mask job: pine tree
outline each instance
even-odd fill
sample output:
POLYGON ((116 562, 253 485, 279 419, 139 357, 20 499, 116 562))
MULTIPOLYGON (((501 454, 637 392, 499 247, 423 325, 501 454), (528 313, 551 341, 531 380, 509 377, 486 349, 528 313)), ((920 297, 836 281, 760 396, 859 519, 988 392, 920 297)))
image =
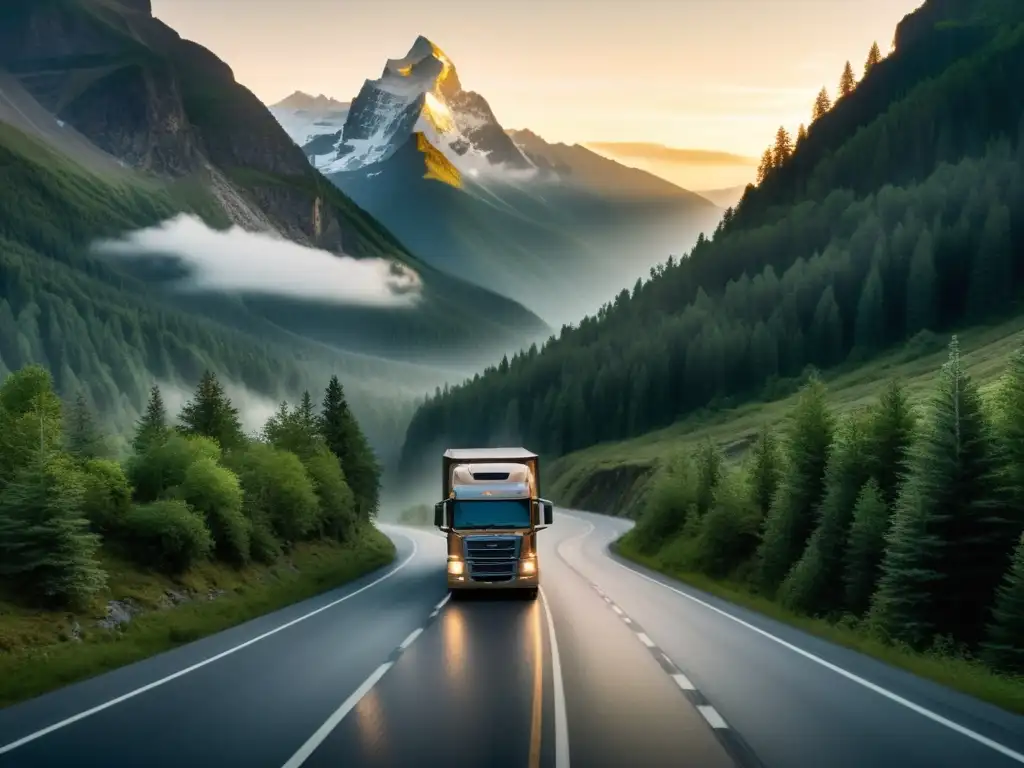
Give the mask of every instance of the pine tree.
POLYGON ((805 126, 802 122, 798 128, 797 138, 796 142, 796 146, 800 146, 807 138, 807 131, 805 126))
POLYGON ((934 330, 937 318, 936 296, 937 278, 933 256, 933 241, 929 231, 925 228, 921 233, 911 259, 906 287, 907 292, 906 305, 906 321, 905 330, 907 335, 912 335, 922 330, 934 330))
POLYGON ((864 73, 865 77, 869 74, 874 67, 881 61, 881 54, 877 42, 873 42, 867 57, 864 69, 864 73))
POLYGON ((81 512, 83 492, 80 476, 61 456, 38 449, 0 493, 0 577, 6 577, 27 591, 53 602, 81 605, 106 584, 106 576, 95 558, 101 542, 99 536, 89 531, 88 524, 81 512))
POLYGON ((868 419, 866 413, 854 413, 844 419, 836 432, 825 473, 825 494, 818 512, 817 525, 800 559, 787 576, 779 591, 783 604, 796 611, 812 614, 824 613, 843 605, 842 558, 856 503, 870 472, 863 458, 868 442, 868 419))
POLYGON ((757 183, 760 185, 767 179, 774 167, 774 161, 773 148, 766 149, 763 155, 757 171, 757 183))
POLYGON ((710 508, 713 502, 715 489, 722 475, 722 456, 710 439, 706 439, 699 450, 696 463, 697 475, 697 499, 696 512, 698 517, 703 517, 710 508))
POLYGON ((322 411, 318 421, 319 431, 331 452, 337 456, 347 481, 355 497, 359 518, 367 520, 376 514, 379 503, 380 479, 380 469, 372 450, 350 410, 345 397, 343 388, 337 376, 332 377, 326 389, 322 405, 322 411))
POLYGON ((866 350, 875 350, 885 345, 885 335, 886 313, 883 282, 877 263, 874 263, 863 285, 857 308, 857 312, 855 324, 855 342, 857 347, 866 350))
POLYGON ((753 501, 763 518, 767 516, 779 484, 782 469, 777 442, 774 435, 765 424, 759 434, 757 442, 753 448, 750 472, 753 501))
POLYGON ((812 123, 818 120, 830 111, 832 104, 827 90, 824 86, 817 96, 814 103, 812 115, 812 123))
POLYGON ((167 414, 160 390, 157 385, 153 385, 151 389, 145 412, 142 418, 137 421, 135 434, 132 444, 133 449, 136 454, 142 454, 150 447, 166 438, 168 433, 167 414))
POLYGON ((856 86, 856 79, 850 62, 848 60, 844 66, 839 85, 839 98, 843 98, 850 95, 854 90, 856 86))
POLYGON ((785 449, 787 470, 782 479, 766 521, 762 543, 758 550, 756 579, 761 591, 772 595, 792 566, 801 555, 815 522, 815 510, 824 493, 824 474, 833 432, 833 419, 825 401, 826 391, 824 385, 815 377, 805 386, 791 416, 785 449))
POLYGON ((876 480, 884 503, 890 507, 896 503, 900 486, 908 473, 908 462, 917 422, 916 414, 907 397, 905 390, 899 381, 891 380, 886 386, 873 410, 870 426, 870 441, 864 455, 872 477, 876 480))
POLYGON ((79 391, 74 401, 65 416, 64 439, 66 451, 80 461, 85 461, 96 458, 106 457, 109 451, 105 437, 98 425, 91 409, 86 401, 83 393, 79 391))
POLYGON ((998 591, 993 612, 993 621, 989 629, 984 655, 985 659, 996 669, 1018 675, 1024 674, 1024 536, 1019 541, 1013 555, 1010 567, 998 591))
POLYGON ((982 233, 978 249, 974 255, 968 290, 967 309, 968 317, 977 321, 1006 310, 1012 296, 1014 271, 1013 252, 1011 237, 1010 210, 1005 204, 997 203, 989 211, 982 233))
POLYGON ((216 440, 225 451, 243 445, 245 440, 238 414, 238 409, 231 404, 215 374, 208 370, 203 375, 196 389, 192 400, 184 405, 179 416, 180 425, 179 429, 183 434, 204 436, 216 440))
POLYGON ((958 342, 955 336, 936 391, 931 399, 929 419, 911 455, 909 473, 901 492, 888 538, 879 585, 871 609, 871 621, 890 637, 920 648, 927 645, 935 635, 951 635, 970 644, 980 640, 1010 545, 1005 538, 1010 529, 993 508, 989 495, 993 479, 990 438, 978 390, 962 367, 958 342))
POLYGON ((772 149, 773 167, 780 167, 788 160, 792 153, 792 145, 791 138, 788 132, 784 127, 780 126, 776 134, 775 141, 772 149))
POLYGON ((846 611, 855 616, 862 617, 869 610, 871 597, 875 591, 880 574, 880 568, 885 551, 887 533, 889 529, 891 516, 890 511, 883 498, 878 483, 871 478, 863 487, 855 505, 842 565, 846 611))

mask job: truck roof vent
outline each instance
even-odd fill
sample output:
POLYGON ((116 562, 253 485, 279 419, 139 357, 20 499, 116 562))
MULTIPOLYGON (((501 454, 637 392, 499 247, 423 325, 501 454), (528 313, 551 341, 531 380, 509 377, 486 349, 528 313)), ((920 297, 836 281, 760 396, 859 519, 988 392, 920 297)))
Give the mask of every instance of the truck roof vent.
POLYGON ((481 480, 490 481, 507 480, 509 477, 509 472, 481 472, 472 474, 474 480, 481 480))

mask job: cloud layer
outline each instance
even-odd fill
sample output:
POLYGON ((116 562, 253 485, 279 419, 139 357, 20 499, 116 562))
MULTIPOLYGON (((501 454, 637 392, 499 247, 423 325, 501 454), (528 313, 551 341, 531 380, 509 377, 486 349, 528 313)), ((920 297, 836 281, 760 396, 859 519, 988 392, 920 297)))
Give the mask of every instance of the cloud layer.
POLYGON ((721 151, 678 148, 647 142, 588 142, 588 146, 598 151, 621 158, 642 159, 658 162, 685 165, 708 166, 756 166, 757 159, 721 151))
POLYGON ((420 296, 421 282, 418 274, 402 264, 382 259, 357 259, 303 246, 270 233, 254 233, 235 227, 225 231, 213 230, 193 216, 182 215, 155 226, 130 233, 119 239, 98 242, 93 249, 104 255, 131 258, 173 257, 188 268, 191 273, 177 284, 180 289, 201 292, 231 292, 301 298, 339 304, 400 307, 414 305, 420 296))

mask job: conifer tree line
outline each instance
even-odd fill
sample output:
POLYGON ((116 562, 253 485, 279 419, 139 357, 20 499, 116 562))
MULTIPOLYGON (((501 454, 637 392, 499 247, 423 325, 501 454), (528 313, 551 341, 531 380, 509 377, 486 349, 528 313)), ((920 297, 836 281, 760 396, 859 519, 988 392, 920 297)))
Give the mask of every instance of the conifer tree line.
POLYGON ((709 441, 691 456, 676 457, 657 477, 625 546, 645 555, 660 555, 666 565, 739 581, 795 612, 855 625, 886 640, 921 650, 956 650, 1008 673, 1024 672, 1024 348, 1012 356, 992 396, 985 402, 962 363, 956 336, 930 394, 922 404, 912 404, 900 382, 890 382, 873 405, 839 416, 828 407, 825 386, 814 376, 804 388, 781 435, 764 428, 742 465, 730 469, 709 441))
POLYGON ((172 424, 159 387, 150 388, 146 410, 136 425, 129 456, 120 463, 92 408, 82 395, 65 405, 56 393, 52 376, 43 366, 30 365, 8 375, 0 386, 0 582, 34 606, 83 605, 107 583, 101 560, 104 551, 136 561, 140 566, 178 574, 211 557, 240 567, 250 562, 271 563, 298 543, 313 540, 353 541, 377 512, 380 473, 375 457, 350 410, 338 377, 331 378, 318 408, 307 391, 294 408, 283 402, 258 435, 245 435, 236 409, 213 372, 204 371, 193 395, 172 424))
MULTIPOLYGON (((807 136, 807 128, 802 123, 798 129, 795 145, 786 128, 781 126, 778 130, 773 144, 766 149, 758 167, 756 179, 758 185, 762 184, 776 168, 781 167, 789 158, 795 149, 807 136)), ((857 86, 857 80, 851 63, 846 61, 838 83, 836 103, 852 94, 857 86)), ((823 86, 815 98, 812 107, 812 126, 832 109, 834 105, 827 87, 823 86)), ((881 53, 876 41, 870 49, 864 65, 863 76, 867 77, 871 71, 881 60, 881 53)))
POLYGON ((902 188, 888 187, 860 199, 848 190, 836 190, 819 200, 780 210, 773 223, 747 230, 720 229, 712 239, 701 238, 687 259, 669 261, 577 327, 563 327, 560 336, 502 361, 460 385, 435 392, 412 418, 402 456, 407 465, 445 444, 467 445, 514 440, 549 455, 562 455, 600 442, 640 435, 702 408, 724 408, 751 398, 773 399, 793 392, 807 365, 823 368, 864 360, 912 340, 906 354, 929 352, 942 344, 937 334, 964 324, 994 321, 1014 311, 1024 277, 1024 262, 1014 257, 1024 245, 1024 123, 1019 138, 992 142, 983 156, 941 166, 918 184, 902 188))

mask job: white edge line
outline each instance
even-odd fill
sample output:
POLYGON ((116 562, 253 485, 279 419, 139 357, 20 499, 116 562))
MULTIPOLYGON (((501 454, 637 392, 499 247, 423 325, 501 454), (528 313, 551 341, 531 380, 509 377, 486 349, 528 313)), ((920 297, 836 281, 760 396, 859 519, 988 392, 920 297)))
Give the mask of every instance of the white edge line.
POLYGON ((698 705, 697 708, 700 713, 712 728, 717 729, 729 729, 726 722, 713 706, 707 705, 698 705))
POLYGON ((435 609, 438 611, 444 607, 448 603, 452 596, 452 593, 449 591, 443 599, 436 604, 435 609))
POLYGON ((655 647, 655 644, 647 634, 643 632, 636 633, 639 641, 649 648, 655 647))
POLYGON ((555 745, 555 753, 554 768, 569 768, 570 764, 569 739, 565 696, 561 665, 553 618, 547 598, 542 587, 539 587, 548 630, 551 659, 554 703, 555 745))
POLYGON ((696 689, 690 680, 682 673, 671 674, 673 679, 682 690, 687 691, 695 691, 696 689))
POLYGON ((0 755, 11 752, 24 745, 125 701, 174 680, 221 659, 338 605, 386 580, 403 568, 416 556, 418 548, 416 541, 410 536, 399 533, 413 543, 413 551, 403 562, 382 576, 355 591, 235 646, 155 681, 60 721, 0 747, 0 755))
POLYGON ((283 768, 299 768, 339 724, 344 718, 388 671, 392 666, 394 662, 385 662, 374 671, 342 704, 299 749, 284 765, 283 768))
POLYGON ((1024 764, 1024 755, 1009 748, 985 736, 940 715, 901 696, 869 681, 809 652, 694 596, 626 566, 609 556, 609 561, 636 576, 673 592, 736 623, 821 666, 918 714, 993 750, 1019 763, 1024 764))
POLYGON ((414 642, 423 631, 423 627, 420 627, 411 632, 400 645, 399 648, 404 651, 406 649, 414 642))

